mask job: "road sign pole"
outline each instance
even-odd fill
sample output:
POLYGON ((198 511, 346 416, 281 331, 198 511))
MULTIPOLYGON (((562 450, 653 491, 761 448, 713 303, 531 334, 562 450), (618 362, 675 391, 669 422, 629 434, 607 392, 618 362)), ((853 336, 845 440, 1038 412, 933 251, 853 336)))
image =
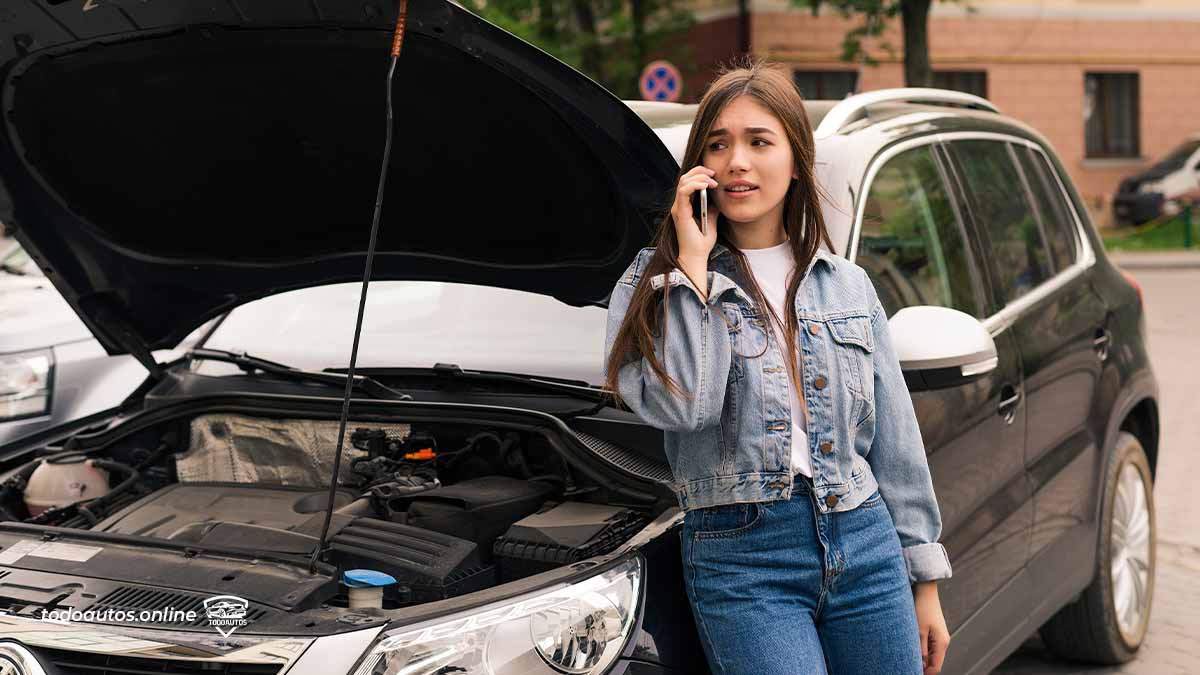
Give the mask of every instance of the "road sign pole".
POLYGON ((1182 219, 1184 231, 1184 248, 1192 248, 1192 213, 1193 205, 1191 200, 1184 201, 1184 207, 1182 211, 1182 219))

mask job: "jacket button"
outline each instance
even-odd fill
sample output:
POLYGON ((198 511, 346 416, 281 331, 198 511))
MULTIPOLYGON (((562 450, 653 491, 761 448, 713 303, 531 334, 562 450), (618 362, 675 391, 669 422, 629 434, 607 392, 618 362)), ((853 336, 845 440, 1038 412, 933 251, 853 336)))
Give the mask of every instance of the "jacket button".
POLYGON ((830 441, 826 441, 821 443, 820 448, 821 451, 826 454, 831 453, 833 449, 830 441))
POLYGON ((831 507, 835 506, 838 501, 837 495, 830 494, 824 500, 827 507, 831 507))
POLYGON ((808 327, 810 334, 814 335, 818 334, 820 329, 818 324, 814 323, 810 323, 808 327))
POLYGON ((814 386, 818 389, 824 389, 827 383, 825 377, 817 377, 814 381, 814 386))

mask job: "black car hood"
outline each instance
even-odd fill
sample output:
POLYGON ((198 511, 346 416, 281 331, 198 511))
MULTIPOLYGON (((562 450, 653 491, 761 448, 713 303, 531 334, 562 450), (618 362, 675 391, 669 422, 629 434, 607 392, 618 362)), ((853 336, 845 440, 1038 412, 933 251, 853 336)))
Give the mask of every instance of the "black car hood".
MULTIPOLYGON (((246 301, 295 288, 361 279, 385 137, 385 78, 396 8, 363 0, 251 3, 191 1, 95 0, 68 3, 16 0, 0 21, 3 123, 0 133, 0 221, 16 227, 20 240, 107 350, 147 356, 150 349, 172 346, 207 319, 246 301)), ((678 166, 654 133, 617 97, 555 58, 445 0, 410 0, 405 40, 394 78, 395 132, 373 278, 457 281, 543 293, 574 305, 600 304, 649 234, 673 184, 678 166)))

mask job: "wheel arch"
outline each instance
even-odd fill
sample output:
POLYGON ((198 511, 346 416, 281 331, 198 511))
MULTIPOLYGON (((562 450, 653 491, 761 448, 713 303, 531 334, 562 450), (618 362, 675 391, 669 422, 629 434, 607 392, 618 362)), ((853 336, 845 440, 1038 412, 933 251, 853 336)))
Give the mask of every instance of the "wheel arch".
POLYGON ((1160 426, 1157 401, 1153 398, 1145 397, 1136 402, 1120 421, 1117 431, 1126 431, 1137 438, 1145 451, 1150 466, 1152 479, 1156 479, 1160 432, 1160 426))

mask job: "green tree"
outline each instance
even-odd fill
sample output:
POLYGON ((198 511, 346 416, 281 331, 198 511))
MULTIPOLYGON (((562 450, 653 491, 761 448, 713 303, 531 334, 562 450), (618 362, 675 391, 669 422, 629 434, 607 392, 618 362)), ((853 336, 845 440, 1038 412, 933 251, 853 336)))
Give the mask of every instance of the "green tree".
MULTIPOLYGON (((869 65, 875 65, 879 62, 863 48, 863 39, 881 36, 889 22, 900 16, 904 43, 904 74, 906 87, 932 86, 932 70, 930 65, 928 37, 928 21, 932 0, 790 0, 794 6, 809 7, 815 17, 822 4, 828 5, 844 17, 861 14, 864 22, 846 33, 843 40, 842 60, 852 62, 859 61, 869 65)), ((886 42, 882 42, 879 48, 894 54, 894 48, 886 42)))
POLYGON ((690 51, 682 37, 695 20, 685 5, 686 0, 459 0, 466 9, 533 44, 579 70, 621 98, 639 98, 637 77, 651 58, 668 58, 677 64, 685 77, 694 73, 690 51))

